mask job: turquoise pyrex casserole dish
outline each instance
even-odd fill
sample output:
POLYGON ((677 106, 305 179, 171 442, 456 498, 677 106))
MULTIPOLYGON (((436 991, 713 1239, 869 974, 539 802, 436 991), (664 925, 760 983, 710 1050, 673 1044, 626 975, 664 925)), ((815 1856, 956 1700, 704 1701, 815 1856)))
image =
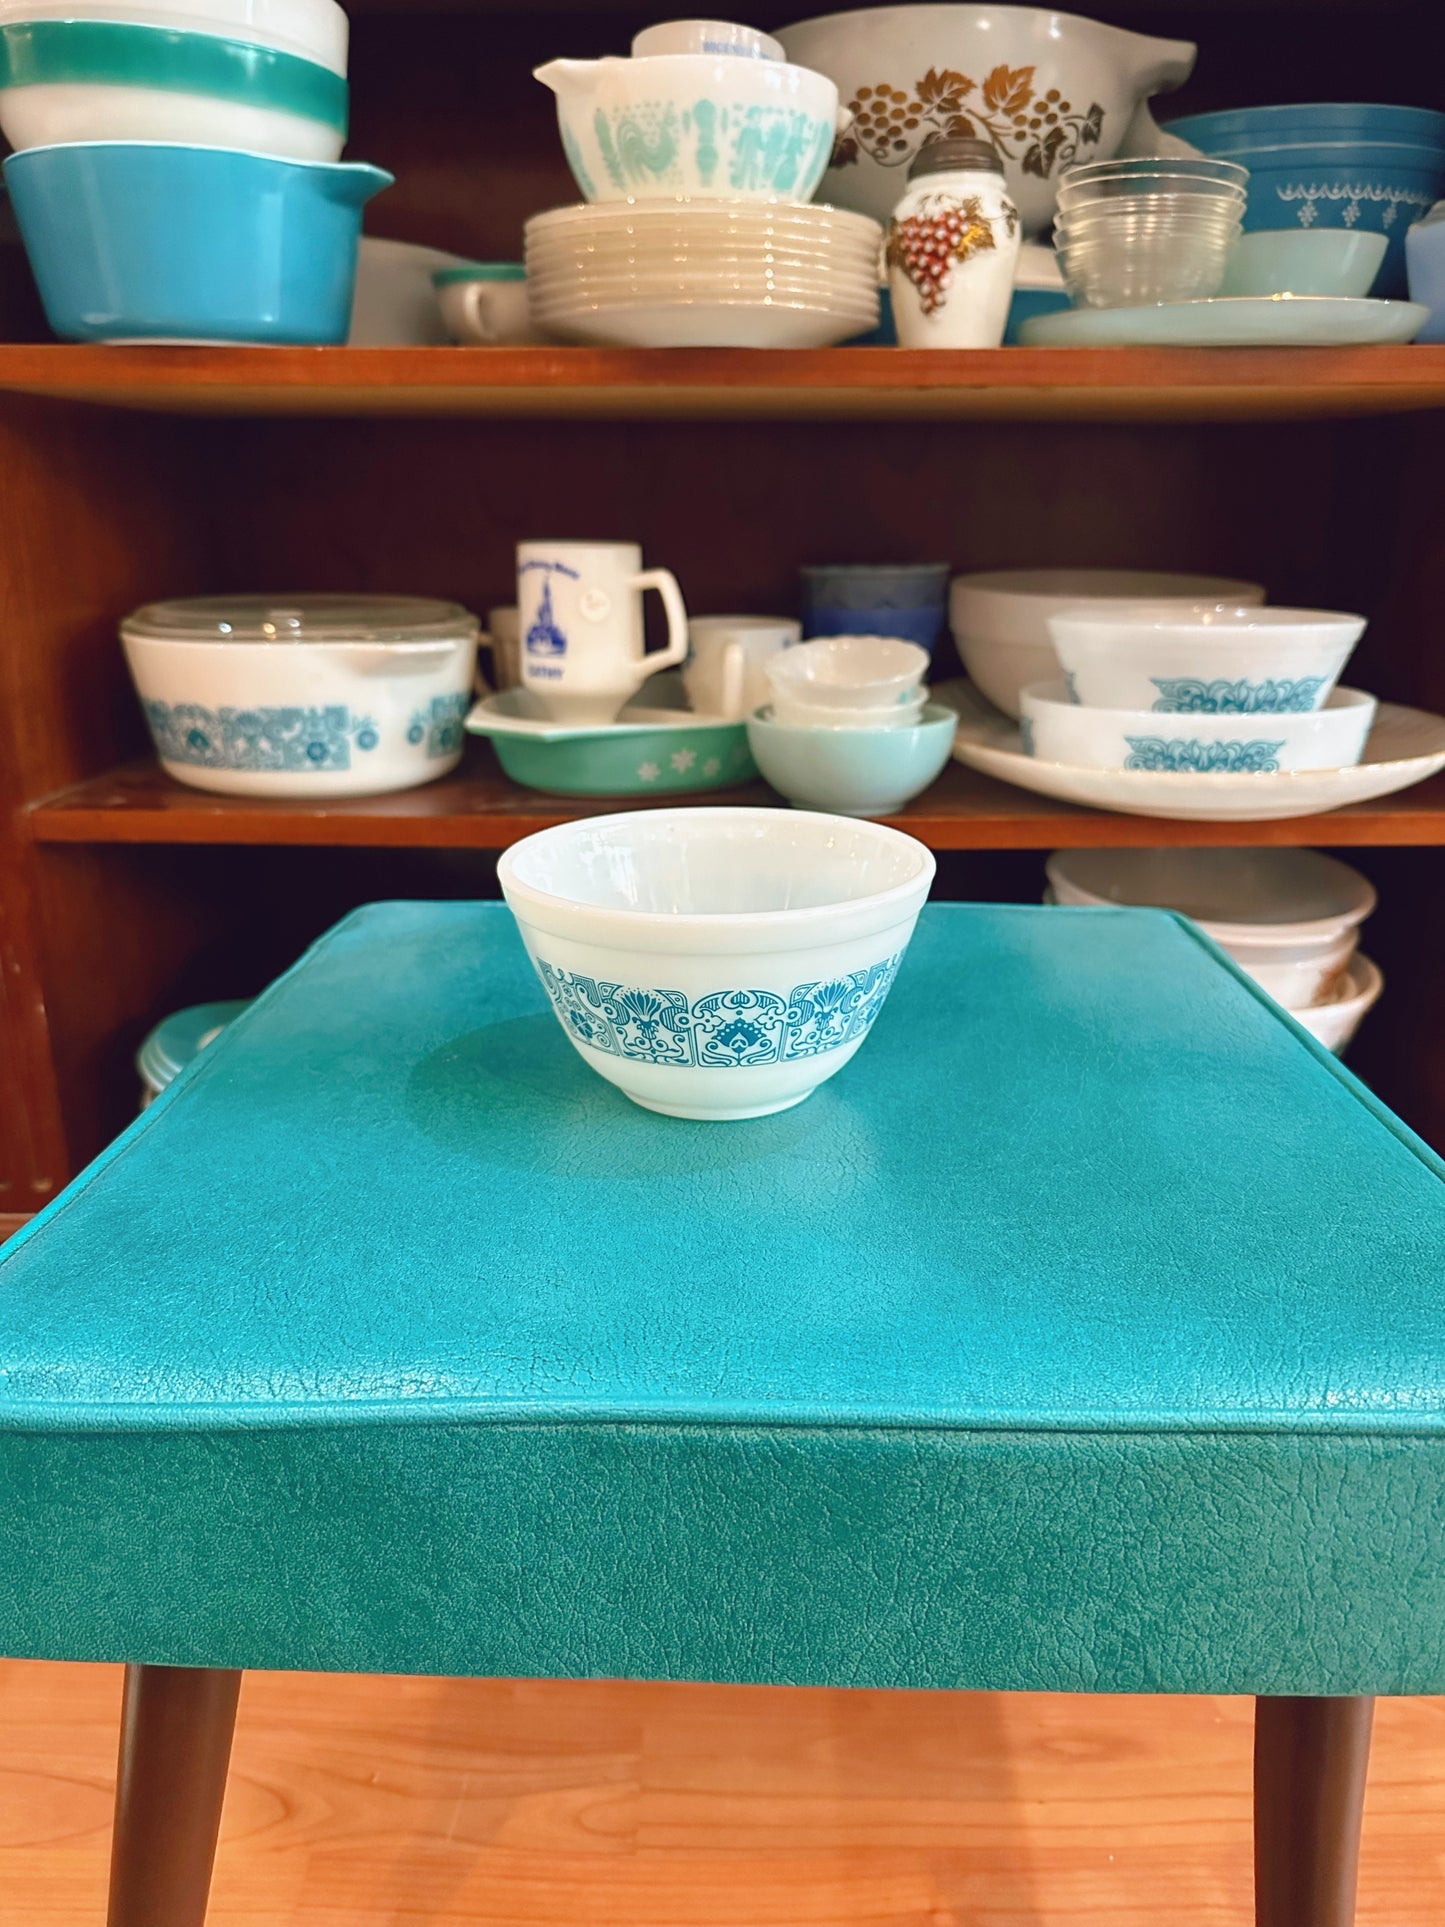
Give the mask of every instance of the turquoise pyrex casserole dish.
POLYGON ((174 341, 326 345, 344 342, 348 330, 363 205, 394 179, 381 169, 354 163, 301 162, 238 151, 169 143, 101 142, 31 148, 4 161, 4 176, 50 326, 63 338, 82 341, 174 341))

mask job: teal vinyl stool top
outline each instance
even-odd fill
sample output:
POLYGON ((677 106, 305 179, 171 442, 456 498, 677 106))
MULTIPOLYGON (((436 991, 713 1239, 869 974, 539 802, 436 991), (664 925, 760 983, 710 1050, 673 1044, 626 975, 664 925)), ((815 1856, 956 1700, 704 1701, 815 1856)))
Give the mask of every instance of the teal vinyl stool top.
POLYGON ((0 1259, 0 1651, 184 1665, 1046 1689, 1356 1694, 1445 1690, 1445 1194, 1441 1162, 1184 922, 1161 912, 930 906, 865 1050, 799 1110, 743 1125, 692 1125, 639 1111, 584 1067, 558 1028, 502 905, 380 904, 351 916, 260 999, 0 1259))

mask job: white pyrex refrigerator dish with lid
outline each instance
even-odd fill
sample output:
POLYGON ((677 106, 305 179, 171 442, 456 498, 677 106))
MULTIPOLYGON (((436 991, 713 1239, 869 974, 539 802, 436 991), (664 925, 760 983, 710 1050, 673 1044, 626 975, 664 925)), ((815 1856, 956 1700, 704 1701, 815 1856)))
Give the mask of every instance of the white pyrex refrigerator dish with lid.
POLYGON ((287 597, 240 596, 171 601, 148 605, 127 618, 120 629, 126 656, 163 769, 180 782, 226 794, 316 799, 406 789, 446 774, 460 759, 475 674, 478 620, 458 604, 422 598, 310 595, 287 597))

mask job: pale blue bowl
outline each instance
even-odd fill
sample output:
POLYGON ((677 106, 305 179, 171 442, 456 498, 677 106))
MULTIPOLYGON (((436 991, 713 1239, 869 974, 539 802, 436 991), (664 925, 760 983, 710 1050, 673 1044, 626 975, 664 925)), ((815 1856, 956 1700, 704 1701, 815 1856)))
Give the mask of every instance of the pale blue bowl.
POLYGON ((240 151, 169 143, 97 142, 31 148, 5 160, 4 175, 48 320, 58 336, 79 341, 130 340, 328 345, 344 342, 349 324, 363 205, 394 179, 383 170, 359 164, 299 162, 240 151))
POLYGON ((892 815, 933 783, 948 762, 957 724, 957 713, 940 704, 929 703, 918 725, 856 729, 787 725, 774 722, 767 707, 754 713, 747 721, 748 744, 760 772, 775 790, 799 807, 852 816, 892 815))

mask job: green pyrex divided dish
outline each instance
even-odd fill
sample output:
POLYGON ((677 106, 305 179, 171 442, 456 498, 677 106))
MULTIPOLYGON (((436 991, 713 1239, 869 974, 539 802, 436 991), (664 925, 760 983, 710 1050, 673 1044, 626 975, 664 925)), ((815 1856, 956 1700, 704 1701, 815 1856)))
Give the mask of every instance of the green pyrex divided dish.
POLYGON ((658 677, 643 693, 650 707, 628 709, 616 723, 591 727, 567 727, 539 724, 528 715, 525 693, 513 689, 482 699, 467 718, 467 730, 490 738, 506 775, 525 787, 568 796, 629 797, 684 794, 732 788, 757 777, 744 723, 695 716, 674 699, 673 678, 658 677))

